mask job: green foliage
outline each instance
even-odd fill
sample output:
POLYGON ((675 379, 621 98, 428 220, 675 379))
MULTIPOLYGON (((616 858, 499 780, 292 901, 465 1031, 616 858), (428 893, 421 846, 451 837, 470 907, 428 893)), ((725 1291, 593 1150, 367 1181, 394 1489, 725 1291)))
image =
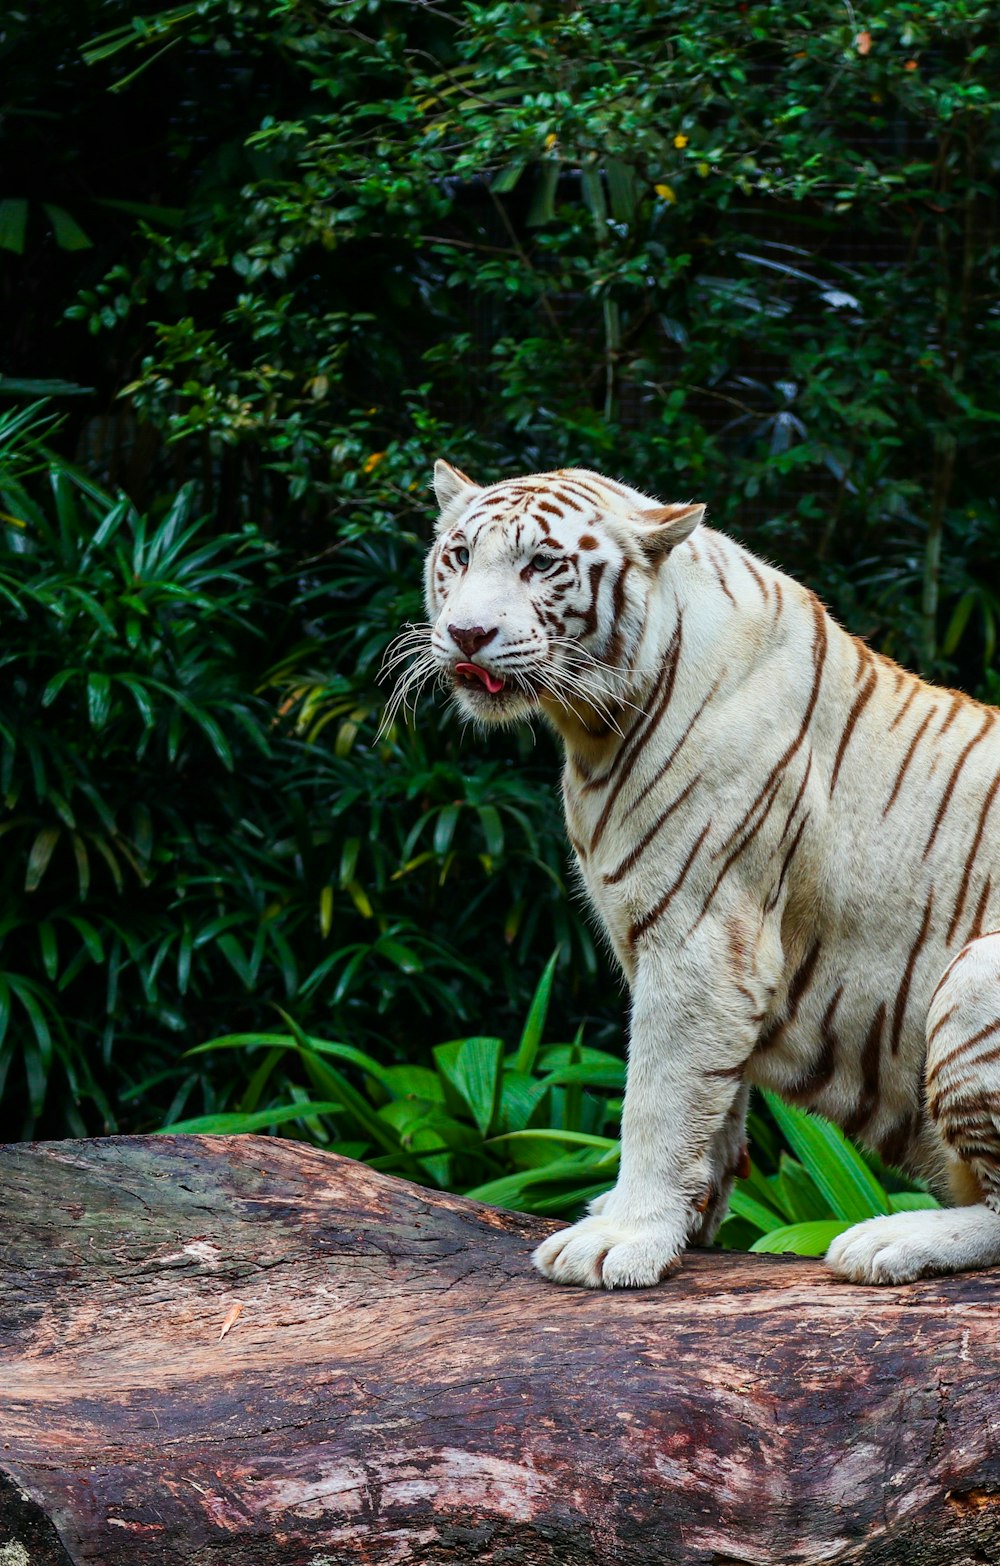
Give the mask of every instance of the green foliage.
POLYGON ((617 1133, 625 1074, 622 1060, 576 1041, 566 1046, 541 1044, 556 964, 553 956, 536 987, 518 1049, 509 1051, 499 1037, 466 1037, 435 1046, 428 1065, 404 1064, 387 1066, 353 1046, 308 1035, 293 1025, 290 1033, 236 1035, 214 1039, 188 1053, 195 1058, 231 1050, 246 1060, 232 1081, 234 1094, 245 1081, 238 1107, 165 1125, 169 1132, 247 1132, 279 1128, 418 1182, 526 1211, 571 1216, 589 1199, 613 1185, 620 1154, 617 1133), (264 1097, 284 1099, 258 1109, 264 1097))
MULTIPOLYGON (((797 1157, 780 1150, 771 1174, 754 1167, 747 1179, 738 1180, 731 1195, 729 1214, 718 1236, 722 1245, 759 1252, 822 1256, 834 1238, 857 1222, 891 1213, 939 1206, 934 1197, 891 1176, 892 1191, 881 1182, 888 1177, 871 1154, 867 1160, 832 1123, 783 1103, 771 1093, 762 1095, 772 1119, 797 1157)), ((770 1143, 769 1129, 753 1114, 748 1122, 752 1145, 770 1143)))
MULTIPOLYGON (((397 622, 395 594, 412 597, 410 583, 363 543, 340 557, 335 591, 294 573, 252 524, 227 534, 197 515, 190 484, 152 519, 97 485, 46 447, 52 428, 31 408, 0 417, 0 595, 5 617, 0 714, 4 918, 0 922, 0 1060, 7 1135, 107 1130, 177 1117, 187 1103, 213 1111, 231 1086, 204 1060, 196 1071, 176 1061, 187 1040, 259 1025, 262 1012, 287 1007, 298 1025, 327 1028, 389 1058, 406 1060, 430 1048, 443 1022, 462 1027, 481 1011, 488 979, 499 1017, 513 1015, 520 1000, 520 970, 539 940, 561 939, 581 975, 597 965, 590 937, 569 912, 557 807, 530 770, 506 760, 461 771, 454 740, 397 733, 369 748, 380 706, 374 672, 397 622), (310 675, 334 599, 328 646, 346 643, 359 675, 310 675), (367 595, 387 605, 379 629, 337 609, 335 593, 348 604, 367 595)), ((524 1061, 538 1045, 541 1013, 535 1010, 520 1050, 524 1061)))

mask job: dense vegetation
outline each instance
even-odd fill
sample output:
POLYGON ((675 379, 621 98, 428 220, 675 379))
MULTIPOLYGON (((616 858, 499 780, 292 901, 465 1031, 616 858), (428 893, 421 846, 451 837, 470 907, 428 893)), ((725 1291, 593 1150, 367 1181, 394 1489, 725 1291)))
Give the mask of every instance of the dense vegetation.
MULTIPOLYGON (((572 894, 546 736, 466 737, 433 700, 376 744, 381 653, 402 621, 421 618, 418 567, 430 527, 429 466, 442 452, 482 479, 571 461, 619 474, 665 499, 704 497, 715 521, 815 586, 842 620, 902 661, 996 700, 1000 334, 996 189, 1000 167, 996 19, 988 3, 887 3, 870 17, 830 7, 611 0, 599 6, 199 0, 139 20, 121 3, 39 4, 6 12, 0 258, 6 331, 0 385, 2 883, 0 1013, 4 1135, 79 1134, 238 1113, 356 1150, 468 1189, 568 1156, 538 1201, 564 1205, 614 1143, 619 1079, 621 991, 572 894), (547 1038, 524 1019, 544 969, 556 951, 547 1038), (572 1139, 481 1144, 486 1134, 542 1127, 572 1139), (189 1049, 225 1035, 243 1042, 191 1055, 189 1049)), ((776 1180, 782 1150, 766 1117, 757 1132, 776 1180)), ((827 1219, 832 1209, 775 1200, 778 1215, 827 1219)))

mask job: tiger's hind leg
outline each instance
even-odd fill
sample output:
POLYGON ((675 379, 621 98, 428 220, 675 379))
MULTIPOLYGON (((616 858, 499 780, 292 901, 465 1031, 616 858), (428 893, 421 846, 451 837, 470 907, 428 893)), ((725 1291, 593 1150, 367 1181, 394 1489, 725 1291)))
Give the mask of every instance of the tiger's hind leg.
POLYGON ((859 1283, 901 1283, 924 1275, 1000 1265, 1000 932, 992 932, 969 944, 950 967, 934 995, 928 1018, 927 1111, 952 1160, 952 1194, 962 1205, 941 1210, 914 1212, 867 1220, 836 1239, 826 1257, 835 1271, 859 1283))

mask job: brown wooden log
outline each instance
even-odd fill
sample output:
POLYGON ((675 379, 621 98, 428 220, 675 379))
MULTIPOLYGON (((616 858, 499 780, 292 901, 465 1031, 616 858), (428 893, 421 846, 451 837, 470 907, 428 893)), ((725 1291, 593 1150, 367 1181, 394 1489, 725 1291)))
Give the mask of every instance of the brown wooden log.
POLYGON ((608 1294, 554 1288, 532 1272, 528 1252, 551 1224, 431 1192, 293 1142, 260 1138, 145 1137, 16 1146, 1 1150, 0 1565, 367 1566, 633 1563, 786 1566, 801 1562, 966 1566, 1000 1561, 1000 1273, 968 1275, 882 1290, 836 1282, 818 1263, 720 1253, 692 1254, 679 1275, 655 1290, 608 1294))

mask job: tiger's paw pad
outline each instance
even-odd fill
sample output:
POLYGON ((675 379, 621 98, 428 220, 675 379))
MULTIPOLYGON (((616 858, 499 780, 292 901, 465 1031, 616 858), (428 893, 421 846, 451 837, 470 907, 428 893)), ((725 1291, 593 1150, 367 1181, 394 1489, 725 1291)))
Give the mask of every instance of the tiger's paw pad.
POLYGON ((680 1255, 675 1236, 663 1226, 628 1226, 596 1213, 554 1234, 536 1249, 533 1256, 534 1265, 547 1278, 556 1283, 604 1289, 648 1287, 657 1284, 680 1265, 680 1255))
MULTIPOLYGON (((875 1218, 859 1223, 834 1240, 825 1256, 833 1271, 858 1284, 897 1284, 913 1281, 923 1276, 990 1264, 990 1217, 985 1206, 956 1209, 923 1210, 875 1218)), ((993 1235, 1000 1231, 999 1222, 993 1235)))

